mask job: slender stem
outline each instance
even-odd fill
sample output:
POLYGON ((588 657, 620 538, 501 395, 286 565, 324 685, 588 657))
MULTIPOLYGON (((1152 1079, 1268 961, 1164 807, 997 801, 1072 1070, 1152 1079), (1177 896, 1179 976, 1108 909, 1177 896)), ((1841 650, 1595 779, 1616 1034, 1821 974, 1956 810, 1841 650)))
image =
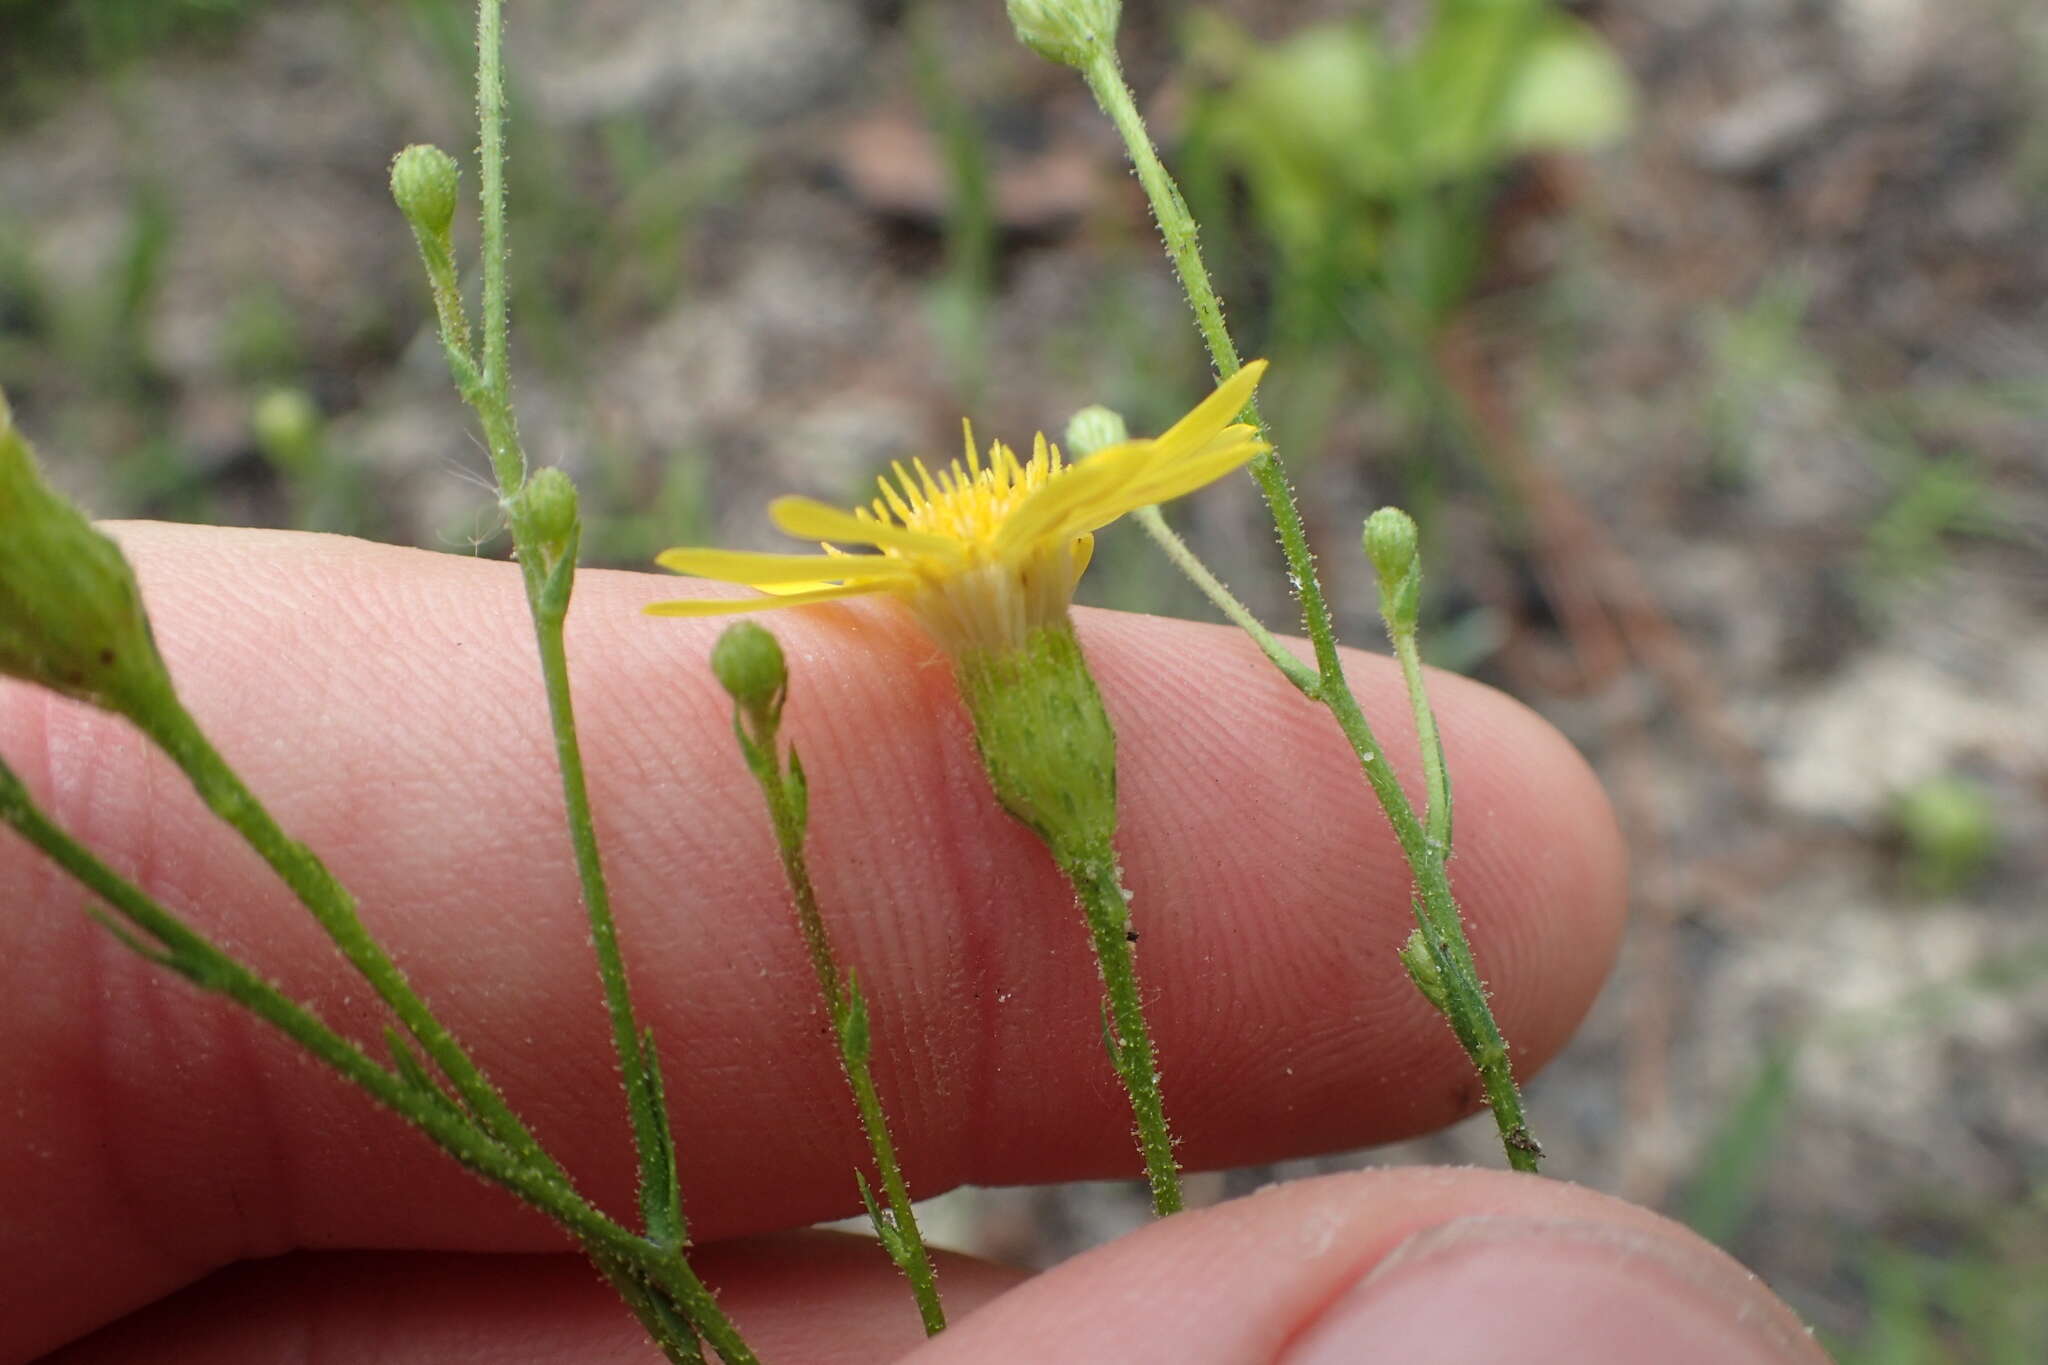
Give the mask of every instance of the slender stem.
MULTIPOLYGON (((495 1177, 508 1153, 504 1145, 444 1095, 408 1083, 176 916, 49 821, 8 766, 0 762, 0 818, 124 919, 162 946, 158 950, 119 930, 123 943, 207 989, 235 1001, 425 1132, 466 1167, 495 1177)), ((549 1182, 529 1182, 514 1191, 554 1213, 559 1189, 549 1182)))
POLYGON ((1225 616, 1254 640, 1264 654, 1298 689, 1311 698, 1318 697, 1321 680, 1315 669, 1297 659, 1271 631, 1269 631, 1168 525, 1158 506, 1147 506, 1134 513, 1138 522, 1168 557, 1225 616))
MULTIPOLYGON (((1534 1171, 1540 1150, 1526 1127, 1508 1051, 1489 1009, 1449 883, 1444 848, 1434 846, 1403 792, 1349 686, 1337 648, 1333 616, 1321 585, 1298 507, 1279 461, 1269 452, 1256 457, 1249 466, 1274 522, 1316 661, 1317 685, 1313 694, 1328 707, 1349 742, 1392 827, 1417 884, 1417 917, 1444 974, 1452 1027, 1481 1076, 1510 1166, 1534 1171)), ((1158 156, 1112 49, 1098 49, 1081 72, 1095 97, 1124 140, 1217 371, 1225 378, 1242 366, 1200 253, 1196 226, 1179 191, 1158 156)), ((1248 405, 1242 418, 1266 434, 1256 402, 1248 405)))
POLYGON ((889 1214, 892 1257, 910 1284, 926 1335, 935 1335, 945 1329, 946 1321, 936 1284, 936 1276, 887 1127, 886 1115, 865 1058, 857 1063, 846 1060, 846 1072, 882 1183, 889 1214))
MULTIPOLYGON (((1083 72, 1093 94, 1124 140, 1217 371, 1225 379, 1243 366, 1226 324, 1221 306, 1201 257, 1195 223, 1171 177, 1160 160, 1113 51, 1101 51, 1083 72)), ((1254 458, 1249 466, 1272 515, 1292 576, 1293 585, 1314 650, 1322 685, 1344 688, 1342 664, 1335 645, 1333 620, 1313 565, 1313 557, 1294 497, 1275 456, 1269 450, 1254 458)), ((1254 398, 1241 417, 1266 437, 1268 430, 1254 398)))
POLYGON ((1440 734, 1425 687, 1416 629, 1412 627, 1390 630, 1390 637, 1411 704, 1424 772, 1426 792, 1425 835, 1441 856, 1448 857, 1451 846, 1451 824, 1452 808, 1447 771, 1440 734))
POLYGON ((713 1292, 695 1275, 678 1249, 656 1247, 642 1240, 637 1245, 657 1254, 642 1259, 640 1267, 648 1282, 679 1309, 688 1326, 709 1343, 725 1365, 758 1365, 758 1359, 719 1305, 713 1292))
POLYGON ((436 311, 439 335, 449 367, 460 392, 472 403, 484 390, 483 377, 477 370, 472 351, 471 330, 464 305, 450 242, 446 235, 421 230, 415 225, 414 236, 427 274, 436 311))
MULTIPOLYGON (((1082 72, 1097 101, 1122 136, 1152 208, 1168 252, 1187 294, 1199 328, 1221 375, 1226 378, 1241 367, 1241 360, 1223 319, 1223 310, 1201 258, 1196 225, 1176 185, 1160 160, 1112 49, 1101 49, 1082 72)), ((1247 419, 1264 431, 1254 403, 1247 406, 1247 419)))
MULTIPOLYGON (((638 1028, 610 904, 574 719, 564 639, 578 537, 573 530, 552 556, 545 547, 516 543, 542 668, 571 838, 629 1109, 640 1175, 639 1198, 648 1239, 634 1239, 626 1254, 584 1238, 586 1249, 673 1360, 700 1360, 699 1333, 731 1365, 749 1365, 755 1357, 680 1255, 686 1232, 681 1210, 674 1146, 653 1039, 638 1028), (624 1279, 629 1264, 639 1281, 624 1279)), ((502 500, 509 508, 525 487, 527 463, 510 398, 508 256, 506 225, 502 0, 479 0, 477 102, 480 127, 483 275, 481 364, 472 353, 452 258, 442 245, 415 232, 433 288, 444 349, 459 392, 479 417, 502 500)))
POLYGON ((808 804, 800 766, 792 756, 786 776, 778 751, 774 716, 760 712, 753 735, 740 731, 748 762, 764 794, 777 837, 778 850, 809 959, 834 1027, 843 1071, 853 1095, 890 1211, 887 1224, 870 1204, 882 1245, 910 1285, 927 1336, 938 1334, 946 1325, 933 1268, 890 1135, 885 1114, 870 1069, 866 1011, 854 982, 839 969, 808 868, 805 846, 808 804))
MULTIPOLYGON (((687 1234, 675 1172, 675 1153, 651 1042, 645 1043, 633 1007, 599 848, 574 715, 563 634, 574 578, 575 545, 549 563, 542 547, 517 543, 548 703, 571 840, 616 1051, 626 1091, 639 1171, 639 1201, 649 1237, 663 1245, 681 1244, 687 1234)), ((443 343, 458 388, 482 424, 501 498, 509 505, 525 485, 527 464, 511 403, 507 340, 509 327, 501 0, 482 0, 479 6, 477 98, 481 135, 482 226, 484 273, 482 368, 469 353, 469 330, 448 253, 436 242, 416 232, 434 290, 443 343)))
POLYGON ((1382 757, 1365 715, 1347 686, 1324 691, 1323 699, 1356 754, 1411 869, 1419 895, 1416 903, 1417 919, 1441 968, 1453 1006, 1448 1019, 1480 1075, 1509 1164, 1516 1170, 1535 1171, 1541 1151, 1527 1127, 1508 1051, 1490 1011, 1449 882, 1445 859, 1432 844, 1390 765, 1382 757))
POLYGON ((362 925, 352 898, 310 850, 290 839, 214 749, 173 696, 158 710, 165 723, 152 735, 192 781, 209 808, 238 831, 294 891, 440 1069, 483 1128, 506 1151, 489 1169, 491 1176, 555 1216, 591 1250, 624 1251, 670 1294, 730 1365, 750 1365, 755 1359, 705 1286, 686 1265, 675 1248, 635 1237, 588 1204, 556 1161, 537 1142, 494 1087, 412 989, 400 970, 362 925))
MULTIPOLYGON (((663 1248, 630 1233, 589 1204, 547 1163, 538 1163, 488 1130, 477 1117, 436 1088, 412 1082, 382 1065, 106 865, 48 819, 7 764, 0 762, 0 819, 126 920, 161 946, 161 952, 111 924, 123 942, 146 957, 243 1006, 415 1126, 462 1165, 552 1217, 574 1236, 647 1321, 646 1297, 626 1293, 626 1281, 654 1285, 692 1314, 731 1365, 755 1365, 754 1359, 674 1248, 663 1248)), ((672 1359, 695 1360, 697 1355, 671 1352, 672 1359)))
MULTIPOLYGON (((508 340, 509 331, 508 252, 506 225, 502 0, 480 0, 478 15, 477 107, 481 132, 480 146, 482 213, 483 290, 483 375, 486 386, 501 397, 509 393, 508 340)), ((522 482, 518 475, 509 477, 500 469, 500 483, 510 490, 522 482)), ((494 463, 500 459, 500 451, 492 449, 494 463)))
POLYGON ((1185 1204, 1160 1090, 1160 1079, 1142 1007, 1132 948, 1128 899, 1121 885, 1113 852, 1109 848, 1071 850, 1054 844, 1054 857, 1074 888, 1090 930, 1104 986, 1106 1011, 1104 1023, 1105 1044, 1130 1100, 1139 1147, 1144 1161, 1156 1216, 1180 1212, 1185 1204))
POLYGON ((568 1176, 542 1148, 444 1025, 435 1017, 396 964, 363 925, 352 896, 309 848, 290 838, 216 750, 178 698, 167 689, 153 705, 137 708, 134 718, 182 771, 210 810, 244 838, 310 912, 348 960, 364 976, 490 1134, 567 1193, 573 1188, 568 1176))
POLYGON ((600 852, 572 702, 564 633, 574 557, 572 550, 545 580, 534 555, 521 556, 555 741, 568 824, 616 1052, 628 1094, 630 1119, 639 1165, 639 1198, 648 1236, 660 1244, 679 1245, 688 1237, 675 1174, 674 1149, 650 1046, 643 1048, 600 852))
POLYGON ((637 1268, 629 1263, 615 1262, 594 1253, 589 1257, 647 1329, 650 1336, 674 1365, 705 1365, 701 1342, 694 1327, 680 1308, 650 1286, 637 1268))

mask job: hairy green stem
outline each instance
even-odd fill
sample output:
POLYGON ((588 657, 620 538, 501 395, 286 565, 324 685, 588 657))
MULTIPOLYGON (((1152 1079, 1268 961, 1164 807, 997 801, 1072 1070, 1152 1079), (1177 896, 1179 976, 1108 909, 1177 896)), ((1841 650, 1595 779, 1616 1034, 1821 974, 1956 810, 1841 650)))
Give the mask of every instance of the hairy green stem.
MULTIPOLYGON (((0 761, 0 822, 4 822, 158 946, 105 921, 121 941, 144 957, 249 1010, 380 1103, 405 1118, 462 1165, 553 1218, 581 1242, 592 1259, 640 1312, 648 1300, 646 1285, 693 1315, 717 1309, 711 1294, 684 1265, 676 1249, 660 1247, 619 1226, 580 1196, 543 1152, 538 1160, 494 1132, 459 1084, 451 1097, 423 1072, 388 1069, 153 899, 48 820, 8 765, 0 761)), ((753 1365, 753 1358, 731 1333, 720 1348, 733 1365, 753 1365)), ((670 1356, 684 1362, 702 1359, 692 1348, 670 1356)), ((394 1055, 406 1055, 394 1038, 394 1055)))
MULTIPOLYGON (((528 491, 527 464, 510 396, 508 254, 506 225, 502 0, 479 0, 477 102, 480 127, 483 277, 481 360, 472 356, 451 254, 418 232, 453 377, 484 430, 494 475, 511 518, 548 701, 568 825, 609 1019, 625 1089, 639 1170, 639 1203, 653 1257, 632 1260, 644 1286, 638 1292, 621 1282, 622 1294, 672 1360, 700 1360, 699 1333, 731 1365, 747 1365, 755 1357, 679 1253, 686 1239, 673 1139, 654 1042, 637 1023, 609 897, 574 717, 564 637, 579 539, 572 488, 563 479, 562 496, 568 500, 545 545, 533 541, 521 496, 528 491)), ((617 1281, 613 1263, 590 1247, 593 1260, 617 1281)))
POLYGON ((131 716, 184 773, 209 810, 243 837, 283 881, 441 1071, 486 1132, 566 1192, 572 1189, 568 1177, 532 1136, 499 1093, 410 984, 398 966, 362 923, 353 897, 309 848, 289 837, 265 807, 216 750, 179 699, 168 687, 150 704, 136 707, 131 716))
MULTIPOLYGON (((480 0, 478 14, 477 106, 480 128, 483 275, 482 372, 486 387, 501 395, 509 393, 508 339, 509 333, 508 247, 506 224, 505 151, 505 103, 502 55, 502 0, 480 0)), ((520 476, 508 477, 501 467, 499 483, 509 489, 518 487, 520 476)), ((500 451, 493 449, 493 464, 500 462, 500 451)))
POLYGON ((1411 626, 1390 631, 1390 640, 1400 666, 1411 705, 1425 777, 1426 801, 1424 820, 1426 837, 1440 857, 1448 857, 1451 846, 1452 806, 1441 738, 1424 683, 1417 631, 1411 626))
MULTIPOLYGON (((573 710, 563 631, 573 586, 576 543, 572 509, 562 545, 530 544, 520 515, 511 519, 547 696, 569 830, 615 1048, 625 1088, 639 1171, 639 1202, 649 1237, 663 1245, 681 1245, 686 1235, 675 1168, 675 1154, 654 1049, 637 1023, 601 858, 573 710)), ((467 355, 468 329, 455 293, 453 307, 440 309, 444 342, 456 383, 483 426, 501 497, 510 508, 525 488, 527 463, 511 403, 507 339, 509 332, 503 123, 502 0, 483 0, 479 7, 477 99, 481 128, 482 242, 484 265, 482 367, 467 355)), ((440 268, 452 277, 453 266, 422 245, 430 278, 440 268)), ((437 304, 447 290, 435 283, 437 304)))
POLYGON ((967 651, 955 657, 956 679, 974 724, 976 742, 992 786, 1005 809, 1037 833, 1072 886, 1089 929, 1104 989, 1104 1042, 1131 1104, 1135 1133, 1158 1214, 1170 1214, 1185 1206, 1160 1093, 1160 1078, 1143 1012, 1133 956, 1128 899, 1120 885, 1114 848, 1117 828, 1117 753, 1114 729, 1069 620, 1033 632, 1020 646, 967 651))
POLYGON ((1321 680, 1316 670, 1293 655, 1273 632, 1269 631, 1168 525, 1159 506, 1142 507, 1134 514, 1140 525, 1183 574, 1232 622, 1252 638, 1259 648, 1295 687, 1311 698, 1317 698, 1321 680))
POLYGON ((946 1325, 932 1265, 871 1072, 866 1008, 852 979, 839 969, 810 874, 805 850, 808 800, 802 769, 792 750, 786 772, 777 748, 776 717, 769 711, 756 711, 754 731, 750 736, 743 720, 735 723, 747 761, 761 788, 770 813, 801 936, 833 1026, 843 1072, 854 1098, 889 1210, 886 1221, 862 1185, 881 1244, 910 1285, 926 1335, 937 1335, 946 1325))
MULTIPOLYGON (((1254 458, 1249 468, 1273 519, 1317 664, 1314 695, 1333 713, 1392 827, 1416 881, 1418 921, 1444 974, 1450 1024, 1479 1072, 1510 1166, 1535 1171, 1541 1152, 1526 1126, 1509 1054, 1489 1007, 1448 881, 1445 848, 1434 846, 1422 821, 1418 820, 1349 686, 1337 648, 1333 617, 1318 576, 1298 506, 1278 460, 1269 452, 1254 458)), ((1225 378, 1242 366, 1199 249, 1196 224, 1156 151, 1112 48, 1097 48, 1081 68, 1092 93, 1123 138, 1216 369, 1225 378)), ((1242 418, 1267 434, 1255 400, 1242 418)))
POLYGON ((534 553, 521 556, 550 713, 568 825, 614 1042, 628 1096, 630 1121, 639 1163, 639 1202, 648 1237, 660 1244, 680 1246, 687 1240, 687 1225, 682 1212, 674 1146, 651 1038, 642 1034, 633 1005, 596 832, 571 695, 564 631, 574 563, 574 548, 547 574, 534 553))
POLYGON ((1073 849, 1054 846, 1055 858, 1074 888, 1090 930, 1104 985, 1105 999, 1104 1042, 1132 1105, 1135 1132, 1144 1162, 1155 1214, 1162 1217, 1183 1210, 1184 1201, 1149 1031, 1143 1013, 1132 948, 1136 936, 1131 929, 1128 898, 1121 885, 1113 849, 1104 847, 1073 849))
POLYGON ((423 1130, 467 1168, 494 1178, 518 1176, 515 1193, 552 1213, 561 1189, 550 1181, 532 1181, 512 1158, 511 1149, 443 1091, 410 1084, 345 1038, 114 871, 48 819, 6 763, 0 762, 0 818, 126 921, 155 941, 155 948, 108 922, 124 944, 206 989, 229 998, 286 1035, 305 1050, 423 1130))

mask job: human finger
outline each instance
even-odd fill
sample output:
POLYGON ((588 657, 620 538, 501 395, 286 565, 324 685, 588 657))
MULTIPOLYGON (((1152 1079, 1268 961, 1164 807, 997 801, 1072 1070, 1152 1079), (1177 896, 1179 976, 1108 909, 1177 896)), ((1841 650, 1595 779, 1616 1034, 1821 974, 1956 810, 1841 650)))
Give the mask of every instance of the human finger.
MULTIPOLYGON (((490 1255, 424 1252, 297 1253, 225 1268, 46 1357, 41 1365, 111 1365, 145 1358, 157 1365, 245 1365, 315 1356, 326 1365, 449 1365, 469 1361, 518 1361, 525 1365, 580 1365, 595 1360, 656 1365, 664 1358, 608 1285, 581 1259, 568 1255, 490 1255)), ((920 1319, 901 1278, 871 1238, 802 1231, 704 1249, 694 1259, 760 1359, 819 1365, 870 1365, 899 1359, 924 1341, 920 1319)), ((951 1314, 961 1318, 1026 1278, 1026 1273, 942 1252, 934 1258, 951 1314)))
MULTIPOLYGON (((326 537, 129 527, 164 650, 194 711, 281 819, 359 893, 367 920, 554 1149, 609 1208, 630 1205, 630 1160, 515 569, 326 537)), ((1169 1108, 1190 1166, 1235 1164, 1390 1139, 1447 1121, 1476 1102, 1469 1068, 1394 961, 1408 926, 1408 876, 1335 728, 1231 631, 1144 618, 1083 614, 1080 631, 1122 736, 1122 851, 1169 1108)), ((128 958, 79 913, 79 892, 9 837, 0 854, 12 941, 0 1003, 0 1090, 24 1098, 1 1122, 0 1187, 11 1192, 0 1269, 32 1308, 0 1332, 94 1321, 236 1258, 304 1246, 546 1248, 555 1235, 498 1194, 454 1177, 432 1149, 233 1011, 128 958)), ((989 796, 943 659, 887 604, 860 603, 779 618, 794 675, 789 728, 813 781, 812 865, 842 955, 858 970, 875 1024, 876 1064, 912 1180, 922 1188, 1111 1174, 1130 1168, 1127 1112, 1101 1053, 1096 979, 1077 914, 1042 850, 989 796)), ((860 1147, 753 786, 731 748, 729 705, 701 665, 717 627, 640 618, 638 606, 675 593, 674 580, 592 572, 580 583, 570 639, 583 732, 620 923, 646 1019, 663 1046, 694 1229, 707 1241, 848 1212, 860 1147)), ((1620 859, 1605 801, 1569 747, 1525 711, 1489 690, 1443 678, 1436 689, 1461 808, 1456 876, 1503 1023, 1526 1070, 1561 1046, 1611 961, 1620 915, 1620 859)), ((135 735, 102 714, 12 688, 0 700, 0 750, 78 835, 343 1027, 376 1037, 367 994, 270 877, 135 735)), ((1385 666, 1354 660, 1366 706, 1389 723, 1391 761, 1412 772, 1398 681, 1385 666)))
POLYGON ((1475 1169, 1367 1171, 1297 1182, 1159 1223, 1065 1263, 986 1306, 910 1357, 911 1365, 1032 1365, 1050 1359, 1120 1362, 1124 1365, 1499 1365, 1640 1365, 1825 1365, 1826 1358, 1791 1311, 1742 1266, 1686 1230, 1642 1209, 1563 1182, 1475 1169))

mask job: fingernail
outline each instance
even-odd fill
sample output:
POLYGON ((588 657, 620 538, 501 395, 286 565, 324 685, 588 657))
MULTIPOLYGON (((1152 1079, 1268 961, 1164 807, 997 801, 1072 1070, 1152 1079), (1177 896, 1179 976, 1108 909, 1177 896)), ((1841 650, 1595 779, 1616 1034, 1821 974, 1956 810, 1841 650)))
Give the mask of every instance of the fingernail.
POLYGON ((1470 1217, 1440 1225, 1408 1239, 1323 1314, 1282 1357, 1286 1365, 1357 1365, 1366 1361, 1501 1362, 1569 1361, 1582 1365, 1656 1360, 1662 1365, 1824 1365, 1825 1357, 1791 1315, 1756 1279, 1725 1260, 1641 1230, 1591 1221, 1513 1217, 1470 1217))

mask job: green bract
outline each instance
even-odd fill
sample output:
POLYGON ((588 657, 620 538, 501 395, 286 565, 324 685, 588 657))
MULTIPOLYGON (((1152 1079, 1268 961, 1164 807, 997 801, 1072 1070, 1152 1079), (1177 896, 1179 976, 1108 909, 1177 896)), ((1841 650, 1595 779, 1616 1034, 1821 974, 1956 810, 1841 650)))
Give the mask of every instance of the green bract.
POLYGON ((994 789, 1004 808, 1037 832, 1062 859, 1078 855, 1108 856, 1116 826, 1116 749, 1114 731, 1068 621, 1033 632, 1020 649, 968 651, 956 660, 959 686, 973 721, 975 739, 994 789))
POLYGON ((572 554, 580 529, 578 492, 564 471, 552 466, 537 471, 509 501, 508 508, 516 537, 524 552, 538 555, 541 567, 551 569, 560 559, 572 554))

